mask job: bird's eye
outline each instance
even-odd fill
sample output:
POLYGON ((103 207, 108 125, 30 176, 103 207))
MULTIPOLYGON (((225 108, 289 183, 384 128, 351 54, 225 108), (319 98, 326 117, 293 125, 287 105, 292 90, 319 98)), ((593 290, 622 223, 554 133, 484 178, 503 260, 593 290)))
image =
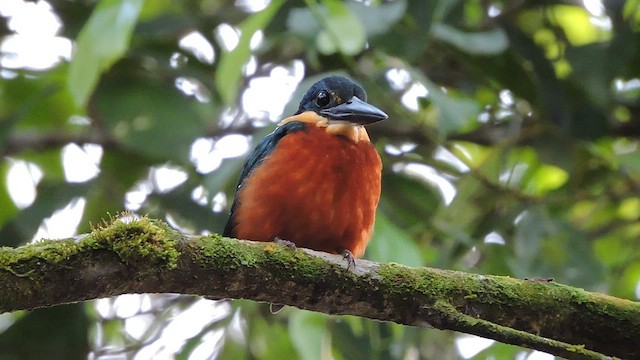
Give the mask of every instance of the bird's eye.
POLYGON ((317 106, 322 107, 327 106, 330 102, 330 98, 329 94, 325 91, 322 91, 318 93, 318 94, 315 101, 317 106))

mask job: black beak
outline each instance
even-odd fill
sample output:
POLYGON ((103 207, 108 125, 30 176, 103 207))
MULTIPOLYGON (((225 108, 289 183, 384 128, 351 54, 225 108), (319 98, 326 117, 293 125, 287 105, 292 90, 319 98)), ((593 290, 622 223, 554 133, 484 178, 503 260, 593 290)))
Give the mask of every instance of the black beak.
POLYGON ((318 113, 332 120, 344 121, 359 125, 365 125, 370 124, 387 119, 388 115, 379 109, 369 104, 355 96, 346 102, 331 108, 322 110, 318 113))

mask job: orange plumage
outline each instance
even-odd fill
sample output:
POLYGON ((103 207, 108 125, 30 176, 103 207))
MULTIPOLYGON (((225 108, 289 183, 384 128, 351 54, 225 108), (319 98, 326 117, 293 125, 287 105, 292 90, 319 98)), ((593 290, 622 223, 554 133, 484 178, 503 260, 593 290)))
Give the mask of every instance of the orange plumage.
POLYGON ((343 137, 328 134, 323 128, 309 126, 307 130, 288 135, 281 140, 274 151, 249 177, 238 194, 238 201, 243 205, 238 208, 236 216, 237 225, 236 234, 238 238, 261 241, 270 241, 277 237, 294 242, 298 246, 334 253, 349 250, 357 257, 362 256, 370 238, 380 194, 382 165, 380 157, 371 143, 365 140, 355 143, 343 137))

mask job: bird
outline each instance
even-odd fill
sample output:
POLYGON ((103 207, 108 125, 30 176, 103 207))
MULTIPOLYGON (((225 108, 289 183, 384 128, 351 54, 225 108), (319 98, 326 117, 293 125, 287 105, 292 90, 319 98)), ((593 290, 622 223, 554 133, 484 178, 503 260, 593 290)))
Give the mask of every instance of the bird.
POLYGON ((363 255, 372 234, 377 206, 380 198, 382 162, 364 127, 388 118, 387 114, 367 102, 367 94, 359 84, 343 76, 329 76, 313 84, 304 95, 295 114, 282 120, 274 131, 261 140, 250 152, 241 170, 237 188, 223 236, 256 241, 275 241, 295 248, 300 247, 341 255, 348 262, 347 267, 355 267, 355 258, 363 255))

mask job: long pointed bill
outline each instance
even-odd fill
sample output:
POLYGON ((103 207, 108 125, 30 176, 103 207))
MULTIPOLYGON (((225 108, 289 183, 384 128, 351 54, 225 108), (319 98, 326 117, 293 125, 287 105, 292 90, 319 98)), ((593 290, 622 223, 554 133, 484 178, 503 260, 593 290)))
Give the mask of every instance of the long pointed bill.
POLYGON ((379 109, 369 104, 354 96, 348 101, 344 103, 328 109, 322 110, 319 113, 331 120, 335 120, 348 122, 359 125, 366 125, 387 119, 388 115, 379 109))

